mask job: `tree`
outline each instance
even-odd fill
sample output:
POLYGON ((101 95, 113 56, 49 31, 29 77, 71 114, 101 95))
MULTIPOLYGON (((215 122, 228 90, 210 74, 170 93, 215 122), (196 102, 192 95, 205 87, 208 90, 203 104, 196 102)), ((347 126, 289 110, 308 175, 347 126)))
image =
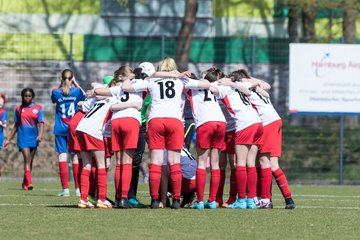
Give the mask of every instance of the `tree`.
POLYGON ((198 8, 198 1, 196 0, 186 0, 185 13, 182 21, 182 25, 178 36, 178 46, 176 54, 176 61, 180 70, 184 70, 188 69, 189 58, 189 54, 191 45, 192 37, 196 21, 196 16, 198 8))
POLYGON ((290 42, 297 42, 299 41, 298 36, 298 10, 299 6, 297 2, 297 0, 289 0, 288 3, 288 33, 290 42))
POLYGON ((315 0, 307 0, 309 1, 304 1, 302 12, 303 33, 304 38, 306 42, 314 42, 316 36, 315 27, 316 13, 317 15, 318 6, 315 0))
POLYGON ((358 0, 344 0, 343 3, 343 21, 342 25, 344 41, 346 43, 356 43, 356 19, 358 10, 357 5, 358 0))

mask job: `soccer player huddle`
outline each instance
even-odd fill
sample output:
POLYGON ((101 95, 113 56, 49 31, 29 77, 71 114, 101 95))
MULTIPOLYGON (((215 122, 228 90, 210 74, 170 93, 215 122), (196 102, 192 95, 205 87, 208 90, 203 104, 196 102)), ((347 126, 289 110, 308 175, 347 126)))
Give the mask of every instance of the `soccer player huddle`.
POLYGON ((136 198, 137 181, 139 174, 138 166, 143 153, 146 139, 150 153, 149 184, 152 209, 167 207, 166 191, 171 192, 172 201, 171 208, 188 207, 194 209, 215 209, 219 207, 234 209, 274 208, 271 199, 272 177, 274 176, 286 203, 285 209, 292 209, 296 206, 292 198, 286 177, 279 165, 282 144, 281 119, 271 103, 268 92, 270 85, 263 81, 250 76, 246 70, 241 69, 226 75, 219 69, 213 67, 201 73, 199 77, 188 71, 178 73, 176 62, 171 58, 166 58, 159 62, 157 69, 149 62, 142 63, 134 70, 127 66, 123 66, 116 70, 113 75, 103 79, 104 84, 96 83, 92 84, 93 88, 84 93, 74 79, 73 74, 70 70, 63 70, 61 86, 52 90, 52 100, 56 105, 56 120, 54 129, 56 150, 59 154, 59 169, 63 190, 59 196, 69 196, 66 162, 70 152, 75 153, 73 164, 76 194, 80 196, 78 208, 120 208, 145 207, 136 198), (184 110, 186 98, 190 104, 196 129, 196 143, 197 161, 184 146, 184 110), (107 173, 112 153, 116 158, 115 177, 115 203, 107 197, 107 173), (223 202, 223 192, 226 179, 226 167, 228 162, 231 169, 229 199, 223 202), (209 196, 205 202, 205 189, 207 181, 207 167, 210 163, 210 177, 209 196))

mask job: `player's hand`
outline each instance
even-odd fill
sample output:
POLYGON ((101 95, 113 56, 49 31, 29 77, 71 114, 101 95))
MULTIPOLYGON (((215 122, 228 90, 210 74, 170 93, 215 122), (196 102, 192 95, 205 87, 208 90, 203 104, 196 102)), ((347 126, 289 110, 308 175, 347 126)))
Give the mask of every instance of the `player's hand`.
POLYGON ((192 72, 188 70, 189 71, 187 71, 180 73, 180 77, 191 77, 192 72))
POLYGON ((8 141, 7 139, 4 143, 3 148, 6 149, 10 143, 9 139, 8 141))
POLYGON ((95 97, 95 92, 92 88, 91 90, 86 91, 86 97, 89 98, 95 97))
POLYGON ((36 140, 38 140, 36 141, 40 143, 42 140, 42 136, 37 136, 36 140))

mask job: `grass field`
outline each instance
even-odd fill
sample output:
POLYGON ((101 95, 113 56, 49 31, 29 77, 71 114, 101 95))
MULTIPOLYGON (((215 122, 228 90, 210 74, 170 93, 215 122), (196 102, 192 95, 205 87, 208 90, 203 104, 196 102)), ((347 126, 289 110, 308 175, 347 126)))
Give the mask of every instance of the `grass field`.
MULTIPOLYGON (((163 209, 156 210, 146 209, 132 209, 128 210, 112 209, 76 209, 77 197, 61 198, 56 196, 60 190, 59 183, 51 182, 35 183, 35 190, 27 192, 21 190, 19 182, 0 182, 0 239, 129 239, 359 239, 360 231, 358 225, 360 217, 360 186, 291 186, 293 197, 297 205, 296 210, 285 210, 283 200, 275 186, 273 198, 275 209, 269 210, 230 210, 226 209, 206 210, 197 210, 183 209, 179 210, 163 209)), ((148 190, 146 184, 140 184, 139 199, 145 203, 149 204, 148 190)), ((111 184, 108 189, 114 189, 111 184)), ((110 197, 115 193, 109 192, 110 197)))

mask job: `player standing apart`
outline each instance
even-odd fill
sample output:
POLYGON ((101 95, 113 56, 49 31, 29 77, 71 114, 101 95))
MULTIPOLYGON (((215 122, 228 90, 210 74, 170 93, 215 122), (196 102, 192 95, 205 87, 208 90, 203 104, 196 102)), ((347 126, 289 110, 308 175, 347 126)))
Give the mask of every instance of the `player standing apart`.
POLYGON ((17 131, 17 144, 23 156, 24 160, 24 176, 22 186, 24 190, 33 190, 32 177, 32 165, 35 154, 39 143, 42 139, 44 131, 44 115, 43 110, 41 106, 37 104, 32 102, 35 96, 33 89, 29 88, 24 88, 21 93, 22 100, 22 104, 16 107, 14 118, 14 125, 7 139, 4 144, 4 148, 6 148, 17 131))

